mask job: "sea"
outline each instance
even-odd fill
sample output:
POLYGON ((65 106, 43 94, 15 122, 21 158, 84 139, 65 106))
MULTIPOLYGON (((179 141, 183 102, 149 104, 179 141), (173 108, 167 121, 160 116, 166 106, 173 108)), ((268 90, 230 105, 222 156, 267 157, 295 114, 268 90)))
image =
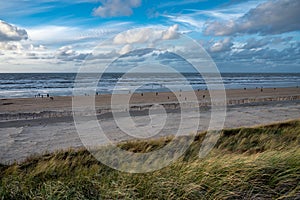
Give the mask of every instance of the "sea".
MULTIPOLYGON (((91 85, 92 80, 96 82, 94 90, 98 94, 122 93, 157 92, 169 91, 172 87, 172 91, 177 90, 190 90, 191 88, 195 90, 205 90, 208 88, 207 84, 218 85, 223 84, 226 89, 255 88, 269 88, 292 87, 296 87, 300 86, 300 73, 225 73, 221 74, 222 79, 219 79, 217 75, 210 74, 209 78, 204 79, 200 74, 194 73, 182 73, 181 76, 169 74, 133 74, 129 76, 125 76, 121 73, 106 73, 101 76, 100 80, 94 78, 96 74, 84 74, 79 81, 83 91, 90 91, 83 85, 91 85)), ((51 96, 72 96, 75 83, 78 79, 76 73, 0 73, 0 98, 29 98, 48 94, 51 96)))

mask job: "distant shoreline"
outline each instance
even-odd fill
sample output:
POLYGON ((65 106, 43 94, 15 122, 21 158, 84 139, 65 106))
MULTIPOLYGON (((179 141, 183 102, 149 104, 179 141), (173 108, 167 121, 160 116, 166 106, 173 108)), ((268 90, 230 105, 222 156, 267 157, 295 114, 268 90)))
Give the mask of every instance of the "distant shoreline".
MULTIPOLYGON (((31 97, 0 97, 0 101, 3 100, 23 99, 29 99, 42 98, 57 97, 76 97, 73 95, 51 95, 51 93, 40 93, 41 96, 37 96, 39 95, 37 94, 31 97), (49 97, 46 96, 49 95, 49 97)), ((226 91, 233 90, 243 90, 246 88, 246 90, 254 90, 267 89, 265 90, 271 89, 275 89, 273 88, 280 89, 287 89, 300 88, 300 84, 298 85, 293 86, 285 87, 287 86, 275 87, 249 87, 231 88, 225 88, 226 91)), ((145 93, 143 94, 157 93, 155 92, 162 93, 171 93, 171 91, 162 91, 156 90, 158 91, 153 90, 152 92, 151 90, 145 91, 147 90, 143 91, 138 90, 132 93, 130 90, 116 90, 115 89, 114 94, 126 95, 127 94, 138 94, 145 93)), ((174 90, 174 92, 192 92, 207 91, 208 89, 197 89, 191 90, 177 89, 179 90, 174 90)), ((112 93, 108 92, 98 92, 91 95, 86 94, 88 95, 86 96, 95 96, 108 95, 112 95, 112 93)), ((81 96, 85 96, 83 93, 81 96)), ((209 89, 212 90, 212 91, 215 89, 209 89)))
POLYGON ((79 85, 75 86, 81 88, 80 95, 88 94, 92 95, 97 93, 104 94, 121 93, 119 94, 133 93, 164 92, 177 91, 206 90, 208 86, 215 86, 215 84, 223 84, 225 89, 237 89, 274 88, 300 87, 300 73, 287 73, 283 74, 275 73, 222 73, 220 78, 220 74, 207 74, 203 77, 198 73, 182 73, 181 76, 177 74, 171 74, 153 73, 147 74, 143 73, 139 74, 127 74, 124 78, 122 73, 104 73, 100 81, 92 74, 84 74, 78 79, 75 73, 49 73, 45 74, 35 73, 13 73, 0 74, 0 98, 33 98, 39 94, 45 97, 49 94, 49 96, 58 97, 73 96, 75 84, 78 80, 79 85))

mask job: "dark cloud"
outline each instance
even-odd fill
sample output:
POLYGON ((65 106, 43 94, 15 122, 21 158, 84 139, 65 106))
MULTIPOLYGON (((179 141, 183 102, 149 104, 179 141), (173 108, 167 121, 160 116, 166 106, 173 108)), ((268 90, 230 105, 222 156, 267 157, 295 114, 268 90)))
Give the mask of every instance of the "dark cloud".
POLYGON ((27 30, 22 29, 7 23, 1 20, 0 21, 0 42, 18 41, 23 40, 24 40, 28 39, 28 35, 26 31, 27 30))
POLYGON ((261 39, 251 38, 247 40, 245 45, 241 48, 244 49, 255 49, 264 47, 268 45, 286 44, 294 38, 292 37, 288 37, 284 38, 278 37, 266 37, 261 39))
POLYGON ((74 50, 73 50, 71 46, 66 46, 59 48, 55 54, 55 57, 63 61, 73 61, 80 62, 86 59, 90 54, 83 53, 79 53, 74 50))
POLYGON ((243 16, 236 20, 226 21, 216 21, 211 23, 207 23, 204 33, 207 35, 224 36, 228 35, 245 34, 258 34, 263 35, 274 34, 278 34, 300 30, 300 0, 277 0, 273 1, 271 0, 267 2, 259 5, 255 8, 251 10, 243 16))
POLYGON ((270 41, 269 38, 265 38, 258 40, 254 38, 249 38, 251 39, 248 39, 246 44, 241 48, 246 49, 254 49, 263 47, 269 44, 270 41))
MULTIPOLYGON (((114 72, 127 71, 136 67, 142 67, 139 69, 145 69, 148 73, 149 71, 153 72, 157 69, 150 66, 158 64, 167 66, 179 71, 190 71, 195 70, 191 64, 186 60, 180 56, 175 53, 168 51, 164 51, 152 48, 146 48, 144 49, 138 49, 131 51, 126 54, 122 55, 117 55, 117 58, 108 66, 110 66, 107 72, 114 72)), ((94 55, 91 60, 99 57, 94 55)), ((104 55, 105 54, 99 54, 100 58, 104 55)))
POLYGON ((151 53, 156 49, 151 48, 147 48, 145 49, 140 49, 131 51, 125 54, 120 56, 120 58, 130 57, 134 56, 141 57, 151 53))
POLYGON ((240 51, 234 51, 222 53, 217 53, 211 54, 212 57, 215 62, 220 63, 246 63, 270 65, 298 65, 300 68, 300 43, 296 41, 296 43, 285 48, 280 50, 281 49, 276 49, 267 47, 258 49, 257 50, 244 48, 239 50, 240 51))

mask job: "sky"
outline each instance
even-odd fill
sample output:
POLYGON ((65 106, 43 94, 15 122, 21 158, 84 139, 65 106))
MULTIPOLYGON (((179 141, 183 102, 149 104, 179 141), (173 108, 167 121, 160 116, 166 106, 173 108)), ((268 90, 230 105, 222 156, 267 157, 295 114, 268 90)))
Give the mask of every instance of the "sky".
MULTIPOLYGON (((19 72, 76 72, 85 62, 89 58, 105 59, 119 57, 134 50, 133 45, 140 44, 157 56, 156 45, 170 40, 173 45, 173 54, 178 51, 176 39, 183 35, 193 40, 201 45, 216 64, 220 72, 265 72, 288 73, 300 73, 300 0, 178 0, 174 1, 134 0, 11 0, 0 4, 0 73, 19 72), (109 52, 102 50, 101 44, 106 41, 111 41, 112 45, 109 52), (99 55, 94 54, 96 48, 99 55)), ((160 52, 166 64, 170 59, 170 54, 160 52)))

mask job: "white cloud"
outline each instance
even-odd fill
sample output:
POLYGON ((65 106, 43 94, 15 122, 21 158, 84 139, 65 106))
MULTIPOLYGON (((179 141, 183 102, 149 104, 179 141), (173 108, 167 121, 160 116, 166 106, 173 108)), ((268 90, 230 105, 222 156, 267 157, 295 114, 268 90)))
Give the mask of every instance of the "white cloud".
POLYGON ((55 26, 50 25, 46 26, 34 27, 27 29, 29 37, 31 40, 37 42, 47 44, 61 43, 62 41, 66 42, 67 41, 72 41, 77 39, 80 35, 80 29, 74 27, 60 26, 55 26))
MULTIPOLYGON (((3 66, 12 66, 27 65, 38 66, 36 65, 45 66, 50 66, 49 64, 60 66, 70 65, 70 67, 66 67, 66 72, 74 64, 82 62, 89 56, 93 58, 90 52, 106 38, 123 30, 132 24, 128 22, 119 22, 115 21, 115 22, 104 23, 101 27, 96 27, 92 29, 85 29, 78 27, 59 26, 47 25, 36 27, 32 27, 24 30, 29 36, 29 40, 13 41, 0 41, 0 55, 1 53, 0 61, 3 66)), ((123 52, 131 50, 124 47, 123 52)), ((19 30, 17 27, 13 30, 19 30)), ((52 67, 46 70, 52 70, 52 67)))
POLYGON ((45 50, 45 47, 41 45, 37 45, 30 44, 30 41, 26 39, 28 39, 28 35, 26 30, 15 26, 8 23, 0 20, 0 46, 1 54, 3 55, 1 61, 8 60, 4 57, 14 56, 12 55, 16 56, 9 62, 18 62, 19 57, 25 56, 28 54, 32 55, 33 50, 34 51, 41 51, 45 50))
POLYGON ((129 30, 125 32, 119 34, 113 39, 114 44, 124 44, 145 43, 154 43, 160 40, 168 40, 175 39, 179 37, 178 30, 178 26, 177 24, 170 27, 166 30, 156 30, 152 28, 144 28, 129 30))
POLYGON ((187 24, 194 27, 198 28, 202 28, 204 24, 204 21, 198 19, 194 19, 193 17, 181 15, 179 16, 163 15, 163 16, 168 18, 173 21, 179 23, 187 24))
POLYGON ((231 40, 231 38, 224 38, 226 39, 215 42, 210 48, 209 51, 215 53, 215 52, 219 52, 230 51, 232 46, 233 46, 233 44, 231 40))
POLYGON ((31 65, 32 67, 37 66, 46 66, 51 67, 45 70, 51 70, 52 68, 50 64, 56 65, 60 65, 65 63, 76 62, 81 62, 90 54, 86 53, 80 53, 72 49, 72 47, 66 46, 59 48, 56 52, 55 50, 46 48, 46 46, 42 45, 36 45, 31 43, 32 41, 27 40, 25 41, 16 41, 0 42, 0 53, 1 55, 0 60, 1 66, 10 66, 17 69, 16 66, 22 65, 31 65))
POLYGON ((97 7, 99 8, 94 9, 93 13, 95 16, 99 16, 105 18, 121 16, 128 16, 132 15, 133 11, 132 9, 135 8, 139 7, 141 4, 141 0, 101 0, 102 6, 97 7))
POLYGON ((174 25, 168 28, 168 30, 162 32, 162 39, 165 40, 169 40, 178 38, 178 32, 177 32, 179 27, 178 26, 177 24, 174 25))
POLYGON ((289 32, 296 31, 300 30, 300 25, 299 21, 300 15, 300 0, 277 0, 273 1, 269 0, 268 2, 260 4, 255 8, 251 10, 241 17, 235 20, 222 21, 208 22, 204 32, 207 35, 223 36, 227 35, 244 34, 254 34, 258 33, 262 35, 273 34, 277 34, 289 32))
POLYGON ((28 36, 26 30, 19 28, 1 20, 0 21, 0 42, 11 41, 17 41, 24 40, 28 39, 28 36))
POLYGON ((0 50, 7 51, 21 51, 23 48, 22 44, 18 42, 0 42, 0 50))
POLYGON ((56 55, 60 57, 61 56, 68 56, 75 55, 76 53, 72 48, 72 46, 64 46, 62 47, 61 47, 57 50, 56 55))
POLYGON ((32 44, 29 45, 29 50, 34 51, 43 51, 47 49, 46 46, 42 45, 35 46, 32 44))
POLYGON ((267 1, 267 0, 240 0, 236 0, 238 1, 233 1, 218 8, 210 10, 191 10, 189 11, 194 11, 193 15, 196 16, 203 15, 216 20, 233 20, 243 16, 246 13, 251 9, 257 7, 258 5, 263 3, 267 1))
POLYGON ((8 62, 12 64, 21 64, 27 59, 37 59, 52 58, 54 57, 52 52, 48 50, 47 49, 46 47, 42 45, 38 45, 36 46, 32 44, 25 43, 19 42, 0 42, 0 49, 3 55, 1 58, 1 62, 4 63, 8 62))
POLYGON ((128 44, 124 46, 119 53, 119 54, 123 55, 121 54, 125 54, 131 51, 132 50, 132 46, 128 44))
POLYGON ((33 43, 38 44, 42 44, 56 48, 62 46, 72 45, 73 47, 78 45, 89 50, 91 50, 98 44, 102 41, 106 39, 111 37, 116 34, 133 26, 131 22, 127 22, 111 21, 112 22, 103 23, 101 26, 87 29, 79 27, 48 25, 27 28, 27 33, 28 31, 29 38, 33 43))
MULTIPOLYGON (((171 13, 165 14, 168 12, 164 12, 159 16, 165 17, 174 22, 178 23, 191 30, 198 31, 202 32, 206 21, 208 20, 233 20, 242 16, 252 8, 255 8, 259 4, 267 0, 252 0, 250 1, 241 1, 237 2, 235 1, 230 3, 226 3, 223 5, 213 9, 200 10, 198 9, 184 9, 188 14, 178 13, 171 13)), ((177 5, 195 3, 199 4, 200 0, 190 0, 192 1, 176 2, 170 2, 164 5, 177 5)))

